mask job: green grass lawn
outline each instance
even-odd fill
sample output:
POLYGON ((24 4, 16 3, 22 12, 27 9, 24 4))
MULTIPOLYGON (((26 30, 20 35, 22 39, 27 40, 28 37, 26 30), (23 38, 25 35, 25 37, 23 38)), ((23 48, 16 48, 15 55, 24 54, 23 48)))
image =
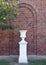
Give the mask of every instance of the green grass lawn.
POLYGON ((0 60, 0 65, 10 65, 10 63, 6 61, 2 60, 0 60))
MULTIPOLYGON (((46 65, 46 60, 30 60, 28 65, 46 65)), ((1 60, 0 63, 0 65, 11 65, 10 62, 4 61, 6 60, 1 60)), ((19 65, 19 64, 18 63, 18 65, 19 65)))
POLYGON ((31 63, 28 65, 46 65, 46 60, 34 60, 29 62, 31 63))

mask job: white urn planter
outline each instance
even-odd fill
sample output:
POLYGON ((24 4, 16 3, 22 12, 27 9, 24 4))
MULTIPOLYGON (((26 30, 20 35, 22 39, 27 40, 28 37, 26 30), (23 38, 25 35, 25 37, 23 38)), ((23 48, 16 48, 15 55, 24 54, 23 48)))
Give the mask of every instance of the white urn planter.
POLYGON ((27 54, 27 42, 25 41, 26 35, 27 30, 20 30, 19 33, 20 31, 20 36, 22 40, 19 42, 19 63, 28 63, 27 54))

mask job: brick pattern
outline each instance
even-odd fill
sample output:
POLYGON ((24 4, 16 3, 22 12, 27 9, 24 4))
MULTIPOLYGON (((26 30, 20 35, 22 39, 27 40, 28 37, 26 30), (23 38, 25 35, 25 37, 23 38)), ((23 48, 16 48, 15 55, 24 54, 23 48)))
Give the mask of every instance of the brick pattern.
MULTIPOLYGON (((27 38, 26 39, 28 43, 28 47, 27 51, 28 49, 28 54, 35 54, 34 45, 34 36, 33 38, 34 34, 34 23, 33 16, 32 12, 28 9, 24 7, 22 7, 21 9, 20 7, 21 15, 22 16, 17 17, 18 22, 20 22, 23 26, 19 28, 19 30, 22 29, 26 29, 27 31, 27 38), (31 15, 30 16, 30 14, 31 14, 31 15)), ((17 22, 17 21, 16 20, 16 22, 17 22)))
POLYGON ((9 42, 8 37, 9 37, 8 33, 10 33, 6 30, 4 31, 0 30, 0 55, 8 55, 9 53, 9 42), (6 52, 6 53, 5 54, 5 52, 6 52))
POLYGON ((22 39, 18 36, 20 36, 19 31, 21 29, 26 29, 27 31, 27 36, 26 40, 28 41, 28 47, 27 51, 28 49, 28 54, 32 54, 30 55, 34 54, 41 55, 46 55, 46 0, 19 0, 20 5, 21 3, 25 3, 29 5, 32 5, 28 7, 29 6, 25 5, 22 7, 20 7, 20 10, 21 16, 17 16, 16 20, 13 22, 14 26, 19 23, 23 26, 22 27, 16 28, 12 31, 13 30, 3 30, 5 31, 0 30, 0 55, 10 55, 8 54, 12 55, 16 55, 19 54, 19 47, 18 42, 22 39), (35 17, 36 13, 35 13, 34 14, 34 10, 35 9, 35 10, 37 13, 37 23, 36 20, 36 15, 35 17), (35 8, 34 9, 32 9, 31 7, 35 8), (31 9, 30 11, 29 9, 30 7, 31 9), (37 40, 36 38, 37 36, 37 40))
POLYGON ((18 40, 19 35, 18 38, 15 34, 14 36, 13 30, 2 30, 4 31, 0 30, 0 55, 15 55, 16 54, 17 56, 18 52, 18 47, 19 49, 18 44, 19 38, 18 40), (16 41, 16 39, 17 39, 17 40, 16 41))

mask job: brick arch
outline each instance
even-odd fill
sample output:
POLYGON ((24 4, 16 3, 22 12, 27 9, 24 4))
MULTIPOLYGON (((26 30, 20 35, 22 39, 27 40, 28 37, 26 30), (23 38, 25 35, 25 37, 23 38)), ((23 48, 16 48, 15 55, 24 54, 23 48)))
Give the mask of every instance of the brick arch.
POLYGON ((19 3, 18 6, 20 8, 25 7, 23 8, 27 8, 32 12, 34 19, 34 21, 37 22, 37 13, 35 9, 34 9, 32 5, 25 3, 19 3))
MULTIPOLYGON (((19 8, 21 9, 21 8, 27 8, 31 13, 30 15, 32 14, 33 17, 33 43, 32 43, 32 46, 33 46, 33 53, 31 52, 32 51, 31 49, 29 49, 29 47, 28 47, 28 50, 29 52, 27 53, 30 55, 32 53, 32 54, 37 54, 37 42, 36 39, 37 39, 37 12, 35 10, 32 5, 29 4, 26 4, 26 3, 20 3, 18 5, 19 8), (31 50, 31 51, 30 50, 31 50)), ((28 46, 30 46, 29 44, 28 46)), ((27 38, 28 41, 28 38, 27 38)), ((28 34, 28 33, 27 33, 28 34)), ((28 37, 28 36, 27 37, 28 37)))
MULTIPOLYGON (((16 24, 16 21, 18 23, 19 22, 19 19, 21 21, 22 24, 25 24, 23 25, 23 29, 27 29, 28 30, 26 39, 28 41, 28 49, 27 50, 28 50, 28 55, 30 54, 31 56, 32 54, 37 54, 37 41, 36 41, 36 38, 37 38, 37 14, 34 8, 30 5, 25 3, 20 3, 20 4, 18 4, 18 6, 20 9, 22 11, 23 10, 23 7, 25 11, 24 11, 24 13, 22 14, 22 16, 17 17, 13 23, 16 24), (30 24, 31 23, 31 25, 29 27, 28 24, 30 24), (25 17, 25 13, 26 13, 26 17, 25 17), (30 18, 28 18, 30 16, 30 18), (27 14, 26 11, 27 11, 27 14), (29 16, 28 15, 29 14, 29 16), (26 17, 28 17, 26 18, 26 17), (27 19, 28 18, 28 19, 27 19), (27 20, 27 21, 26 21, 27 20), (25 26, 26 26, 26 27, 25 26)), ((18 55, 19 54, 19 45, 18 42, 20 41, 20 37, 18 33, 15 36, 13 32, 15 32, 13 30, 11 31, 11 30, 7 31, 6 29, 5 31, 2 32, 0 32, 1 35, 0 35, 0 39, 2 44, 0 44, 0 55, 18 55), (7 43, 7 44, 6 44, 7 43)), ((16 30, 20 30, 21 29, 21 27, 19 29, 15 28, 16 30)))

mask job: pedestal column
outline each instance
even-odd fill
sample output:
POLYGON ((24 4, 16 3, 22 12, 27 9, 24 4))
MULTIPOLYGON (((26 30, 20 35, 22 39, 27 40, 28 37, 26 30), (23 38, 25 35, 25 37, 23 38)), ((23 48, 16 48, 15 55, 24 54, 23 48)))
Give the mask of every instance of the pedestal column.
POLYGON ((27 54, 27 42, 25 41, 26 35, 27 30, 20 30, 20 36, 22 40, 19 42, 19 63, 28 63, 27 54))

